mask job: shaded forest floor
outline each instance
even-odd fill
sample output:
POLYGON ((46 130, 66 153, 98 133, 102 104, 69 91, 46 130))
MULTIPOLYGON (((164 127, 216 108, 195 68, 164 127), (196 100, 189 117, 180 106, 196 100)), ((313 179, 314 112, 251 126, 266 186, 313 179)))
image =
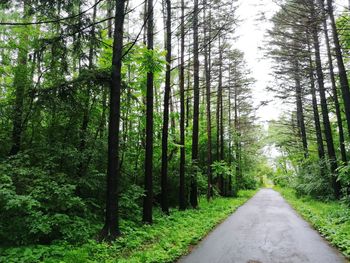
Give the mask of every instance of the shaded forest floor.
POLYGON ((188 253, 190 247, 196 244, 219 223, 254 195, 257 191, 240 191, 238 198, 216 198, 212 201, 208 203, 204 198, 200 200, 200 208, 196 210, 189 209, 185 211, 179 211, 174 209, 170 212, 170 216, 163 216, 159 211, 155 211, 154 220, 154 225, 141 225, 137 223, 129 221, 122 221, 122 231, 123 235, 115 242, 111 244, 102 243, 98 243, 93 240, 79 246, 67 244, 54 244, 47 246, 41 245, 21 247, 0 248, 0 262, 12 263, 13 262, 50 262, 83 263, 96 262, 101 263, 106 262, 116 262, 120 263, 125 262, 172 262, 184 254, 188 253))
POLYGON ((308 197, 302 197, 298 198, 294 190, 291 189, 275 187, 274 189, 280 192, 282 195, 294 209, 316 229, 325 238, 333 245, 339 249, 349 260, 350 256, 350 208, 341 203, 333 201, 327 201, 329 202, 315 200, 308 197))

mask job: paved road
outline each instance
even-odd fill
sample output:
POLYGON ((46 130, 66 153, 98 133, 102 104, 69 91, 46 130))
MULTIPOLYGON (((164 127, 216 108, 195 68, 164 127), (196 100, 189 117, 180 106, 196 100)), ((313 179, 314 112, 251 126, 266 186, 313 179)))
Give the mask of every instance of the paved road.
POLYGON ((255 196, 239 209, 211 233, 187 256, 179 260, 179 263, 302 263, 306 262, 315 263, 330 263, 347 262, 343 256, 335 249, 333 248, 295 212, 277 192, 271 189, 262 189, 255 196))

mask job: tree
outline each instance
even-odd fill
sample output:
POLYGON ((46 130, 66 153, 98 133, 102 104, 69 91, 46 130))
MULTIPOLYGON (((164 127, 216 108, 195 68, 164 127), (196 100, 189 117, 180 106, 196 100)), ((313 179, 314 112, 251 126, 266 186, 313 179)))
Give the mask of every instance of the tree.
MULTIPOLYGON (((210 59, 211 45, 210 41, 211 37, 211 0, 209 3, 209 22, 205 24, 204 31, 205 47, 204 51, 205 63, 204 61, 205 67, 205 76, 206 98, 206 103, 207 125, 207 171, 208 181, 207 196, 207 200, 210 200, 213 191, 212 186, 212 173, 211 169, 212 161, 212 146, 211 113, 211 61, 210 59), (206 28, 209 23, 209 29, 206 28)), ((204 4, 204 22, 207 19, 206 14, 206 8, 207 4, 206 0, 202 3, 204 4)))
POLYGON ((161 180, 161 204, 162 210, 165 214, 169 214, 168 199, 167 184, 168 184, 167 180, 168 174, 168 139, 169 117, 169 103, 171 84, 171 40, 172 36, 171 29, 171 4, 170 0, 166 0, 166 51, 167 49, 166 60, 167 64, 166 69, 165 85, 164 102, 163 124, 162 135, 162 157, 161 180))
MULTIPOLYGON (((327 0, 327 9, 329 16, 331 24, 332 32, 333 36, 334 48, 336 56, 337 61, 339 78, 341 87, 343 100, 344 102, 345 114, 347 122, 348 132, 348 136, 350 136, 350 93, 348 80, 346 70, 344 64, 343 57, 339 40, 339 38, 337 30, 336 25, 333 8, 333 1, 331 0, 327 0)), ((319 0, 322 4, 323 7, 323 0, 319 0)))
POLYGON ((113 240, 120 234, 118 216, 118 183, 120 175, 119 156, 119 142, 120 112, 120 98, 122 82, 121 74, 123 50, 123 33, 124 31, 123 26, 124 22, 125 0, 116 0, 116 7, 115 12, 119 15, 115 17, 115 22, 113 49, 112 74, 110 84, 110 102, 109 125, 108 148, 108 159, 107 182, 107 192, 106 207, 105 224, 100 234, 102 239, 113 240))
MULTIPOLYGON (((193 122, 192 145, 192 159, 193 165, 198 166, 198 147, 199 125, 199 60, 198 55, 199 57, 198 36, 198 0, 194 0, 193 23, 193 122)), ((190 202, 193 208, 197 208, 198 204, 197 195, 197 188, 196 175, 194 174, 191 178, 190 202)))
MULTIPOLYGON (((311 34, 312 34, 314 48, 315 50, 315 55, 316 71, 320 98, 321 100, 321 105, 323 121, 326 142, 328 153, 329 158, 331 167, 333 184, 334 193, 336 198, 340 198, 340 193, 341 187, 339 181, 337 181, 337 168, 338 168, 336 155, 333 140, 332 132, 329 118, 328 114, 329 114, 326 96, 324 84, 324 79, 321 60, 318 34, 317 25, 313 22, 311 34)), ((317 17, 315 15, 315 10, 313 4, 315 3, 311 3, 311 15, 312 21, 317 21, 317 17)))
POLYGON ((185 73, 184 75, 185 67, 184 63, 185 43, 185 19, 184 21, 185 16, 184 12, 185 8, 184 0, 181 0, 181 14, 180 37, 180 47, 181 51, 180 60, 179 80, 180 92, 180 143, 181 147, 180 151, 179 184, 179 209, 183 211, 186 207, 185 188, 185 162, 186 158, 185 153, 185 73))
MULTIPOLYGON (((145 194, 143 206, 143 221, 146 223, 152 224, 152 213, 153 191, 153 170, 152 172, 153 166, 153 112, 154 108, 153 95, 154 94, 153 87, 153 72, 147 72, 146 111, 146 139, 145 162, 145 194)), ((148 17, 147 26, 147 47, 149 52, 153 52, 153 22, 153 0, 148 0, 147 2, 148 8, 147 13, 148 17)))

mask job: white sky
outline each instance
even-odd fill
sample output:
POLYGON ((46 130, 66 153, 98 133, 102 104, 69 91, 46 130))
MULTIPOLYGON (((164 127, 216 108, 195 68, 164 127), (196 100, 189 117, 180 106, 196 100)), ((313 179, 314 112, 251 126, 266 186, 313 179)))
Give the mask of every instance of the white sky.
MULTIPOLYGON (((269 20, 278 9, 278 6, 271 0, 238 0, 239 8, 237 12, 238 16, 241 21, 237 31, 239 38, 235 45, 239 49, 243 51, 249 68, 251 69, 252 75, 256 80, 256 82, 252 89, 253 93, 253 98, 255 105, 259 105, 261 101, 272 101, 265 106, 260 107, 257 112, 260 121, 267 130, 269 120, 279 119, 278 118, 285 108, 282 103, 275 98, 273 93, 267 92, 266 87, 273 81, 271 65, 271 61, 264 57, 264 51, 259 48, 264 48, 266 30, 272 26, 269 20), (262 14, 263 14, 266 20, 261 20, 262 14)), ((274 164, 274 159, 281 154, 275 146, 271 145, 263 148, 263 154, 268 157, 270 164, 274 164)), ((348 6, 349 2, 348 0, 335 0, 335 6, 338 11, 344 10, 344 6, 348 6)))
MULTIPOLYGON (((260 119, 260 121, 267 125, 267 121, 277 119, 282 112, 283 106, 280 101, 276 101, 272 93, 267 92, 266 88, 273 79, 271 75, 272 71, 271 66, 271 62, 266 58, 264 58, 264 53, 260 48, 264 46, 264 35, 266 34, 266 30, 271 27, 271 23, 267 20, 278 10, 278 6, 271 0, 238 0, 239 6, 237 13, 241 21, 240 25, 237 30, 237 32, 240 37, 235 44, 236 47, 244 52, 247 63, 252 72, 252 76, 257 80, 253 88, 253 96, 255 104, 259 105, 260 101, 267 101, 275 100, 266 106, 260 107, 257 114, 260 119), (265 15, 266 20, 257 20, 261 17, 261 13, 265 15)), ((335 7, 340 11, 344 9, 344 6, 348 6, 349 2, 348 0, 335 0, 335 7)))
POLYGON ((252 72, 252 76, 257 80, 253 88, 253 96, 255 104, 259 105, 261 101, 271 101, 268 105, 260 107, 257 114, 260 119, 266 126, 268 120, 277 119, 282 111, 280 102, 276 101, 272 102, 275 96, 271 93, 267 92, 266 88, 272 80, 271 74, 272 70, 270 61, 266 58, 264 58, 264 51, 258 48, 264 48, 265 36, 267 29, 271 27, 271 23, 267 20, 278 10, 278 6, 271 1, 273 0, 239 0, 238 16, 242 20, 238 28, 237 32, 240 37, 236 44, 238 49, 242 50, 245 54, 245 58, 249 67, 252 72), (262 14, 264 15, 265 19, 261 21, 262 14))

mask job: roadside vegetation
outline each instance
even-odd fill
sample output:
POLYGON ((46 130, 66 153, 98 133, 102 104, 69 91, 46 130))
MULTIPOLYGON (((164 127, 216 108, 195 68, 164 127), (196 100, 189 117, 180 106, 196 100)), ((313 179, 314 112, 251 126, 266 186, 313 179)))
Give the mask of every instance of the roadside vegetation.
POLYGON ((123 235, 114 242, 110 243, 99 243, 94 240, 90 240, 86 243, 79 245, 70 245, 67 243, 60 243, 49 245, 26 246, 13 248, 2 248, 0 251, 0 262, 8 263, 17 262, 29 263, 33 262, 53 262, 78 263, 137 262, 152 262, 156 263, 165 262, 172 262, 189 251, 190 246, 197 244, 212 229, 256 193, 254 190, 241 190, 236 198, 225 198, 219 197, 210 202, 203 198, 199 199, 200 209, 180 211, 172 209, 170 216, 164 217, 159 209, 155 212, 153 225, 145 225, 131 221, 121 221, 121 227, 123 235))

